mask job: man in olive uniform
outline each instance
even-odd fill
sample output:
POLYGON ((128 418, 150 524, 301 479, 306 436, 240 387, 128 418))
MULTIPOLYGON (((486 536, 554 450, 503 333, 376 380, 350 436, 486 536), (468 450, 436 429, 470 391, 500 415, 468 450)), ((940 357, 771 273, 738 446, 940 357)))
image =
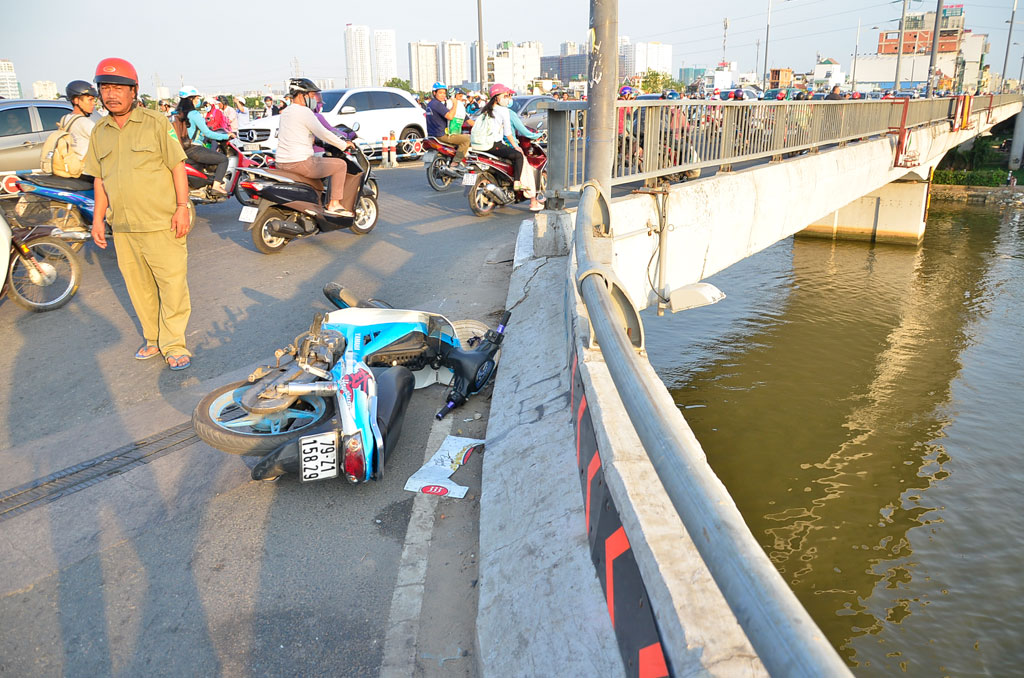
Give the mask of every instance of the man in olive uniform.
POLYGON ((104 219, 109 207, 111 227, 115 235, 117 260, 133 306, 142 326, 145 342, 135 354, 135 359, 144 360, 162 353, 172 371, 190 366, 190 353, 186 347, 185 332, 191 309, 186 277, 187 267, 186 236, 190 228, 188 188, 182 147, 167 119, 159 113, 136 106, 138 79, 134 67, 124 59, 108 58, 99 63, 95 79, 101 99, 110 114, 94 126, 85 160, 85 173, 95 177, 95 209, 92 230, 93 241, 101 248, 106 248, 104 219))

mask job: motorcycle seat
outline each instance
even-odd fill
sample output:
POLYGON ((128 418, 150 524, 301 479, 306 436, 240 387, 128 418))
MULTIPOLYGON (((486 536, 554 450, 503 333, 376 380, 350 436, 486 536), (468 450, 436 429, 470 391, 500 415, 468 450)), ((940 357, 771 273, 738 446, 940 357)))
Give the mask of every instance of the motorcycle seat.
POLYGON ((69 178, 61 177, 50 174, 32 174, 22 178, 24 181, 48 188, 67 191, 82 191, 93 190, 94 184, 92 178, 69 178))
POLYGON ((270 175, 274 175, 293 180, 308 185, 318 192, 322 192, 324 188, 322 181, 319 179, 312 178, 293 172, 279 168, 265 169, 263 171, 270 175))

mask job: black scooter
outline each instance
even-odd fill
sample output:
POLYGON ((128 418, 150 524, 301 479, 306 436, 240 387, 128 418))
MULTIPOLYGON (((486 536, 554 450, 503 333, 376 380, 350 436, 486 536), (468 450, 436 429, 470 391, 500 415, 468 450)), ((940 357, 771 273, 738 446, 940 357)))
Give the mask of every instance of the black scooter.
POLYGON ((360 235, 368 233, 375 227, 378 217, 375 183, 370 182, 370 163, 360 147, 356 145, 344 152, 327 146, 325 157, 343 158, 348 164, 347 181, 358 182, 358 192, 353 217, 336 216, 325 211, 330 188, 322 181, 277 168, 271 169, 245 169, 251 178, 241 183, 242 188, 258 201, 257 205, 244 207, 239 217, 240 221, 247 222, 257 249, 266 254, 277 253, 293 240, 347 227, 354 233, 360 235))

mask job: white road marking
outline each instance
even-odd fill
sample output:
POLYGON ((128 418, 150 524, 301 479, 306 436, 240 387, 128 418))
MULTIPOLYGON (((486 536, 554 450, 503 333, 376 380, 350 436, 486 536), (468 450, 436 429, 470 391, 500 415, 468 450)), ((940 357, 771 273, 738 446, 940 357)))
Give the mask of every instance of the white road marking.
MULTIPOLYGON (((430 544, 435 518, 435 508, 439 498, 417 492, 414 499, 391 605, 384 644, 384 658, 378 678, 406 678, 412 676, 415 668, 416 639, 423 596, 430 544)), ((449 417, 440 421, 435 420, 429 433, 424 455, 424 464, 428 461, 451 431, 453 418, 449 417)))

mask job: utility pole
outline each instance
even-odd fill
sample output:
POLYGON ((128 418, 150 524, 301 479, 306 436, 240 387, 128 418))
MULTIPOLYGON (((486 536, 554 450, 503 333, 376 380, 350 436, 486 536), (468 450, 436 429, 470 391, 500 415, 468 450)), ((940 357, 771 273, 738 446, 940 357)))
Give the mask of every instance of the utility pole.
POLYGON ((902 56, 904 43, 904 33, 907 9, 910 0, 903 0, 902 14, 899 27, 898 47, 894 83, 894 90, 899 91, 901 83, 900 73, 902 56))
POLYGON ((726 55, 726 51, 727 33, 729 26, 729 22, 728 18, 723 18, 723 53, 722 62, 723 64, 727 62, 726 55))
POLYGON ((937 0, 936 16, 933 33, 931 53, 928 74, 928 82, 926 90, 926 97, 930 98, 934 95, 936 68, 941 20, 943 0, 937 0))
POLYGON ((1017 0, 1014 0, 1013 8, 1009 22, 1009 30, 1003 68, 1001 75, 1002 79, 1000 87, 1001 92, 1005 90, 1006 74, 1010 49, 1012 42, 1012 34, 1017 4, 1017 0))
MULTIPOLYGON (((755 49, 755 74, 761 71, 759 69, 760 61, 759 63, 760 53, 760 39, 757 39, 755 49)), ((767 89, 764 86, 763 89, 767 89)))
POLYGON ((861 29, 861 19, 858 17, 858 26, 855 44, 855 48, 852 72, 851 77, 851 94, 856 91, 856 72, 859 49, 859 40, 861 29))
POLYGON ((478 18, 478 68, 480 83, 480 92, 486 95, 487 91, 486 86, 486 59, 484 38, 482 8, 482 0, 477 0, 478 18))
POLYGON ((597 181, 605 198, 610 199, 610 185, 615 148, 616 128, 615 102, 617 98, 618 68, 618 0, 590 0, 590 53, 588 67, 588 137, 585 154, 586 179, 597 181))
POLYGON ((772 0, 768 0, 768 9, 766 22, 765 45, 765 53, 764 66, 765 72, 763 75, 762 85, 764 90, 768 90, 768 71, 770 70, 768 58, 769 37, 771 8, 772 6, 772 0))

